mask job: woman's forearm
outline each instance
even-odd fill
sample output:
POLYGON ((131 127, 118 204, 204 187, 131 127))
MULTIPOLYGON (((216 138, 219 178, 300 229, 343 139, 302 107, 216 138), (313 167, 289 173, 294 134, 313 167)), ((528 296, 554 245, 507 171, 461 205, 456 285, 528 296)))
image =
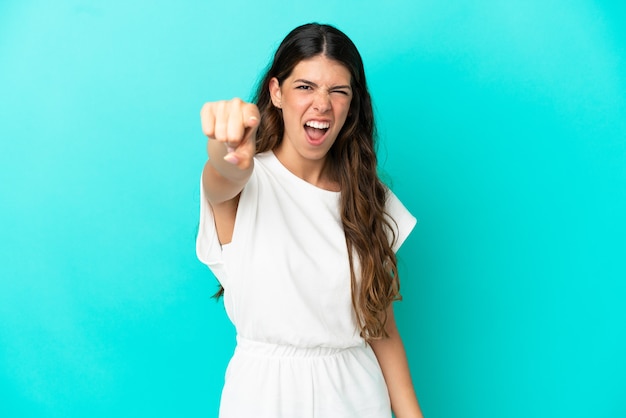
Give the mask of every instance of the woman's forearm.
POLYGON ((416 396, 409 369, 408 362, 404 346, 396 325, 392 308, 390 308, 386 329, 390 337, 377 340, 375 340, 370 343, 380 365, 387 385, 393 411, 397 418, 422 418, 423 416, 416 396))

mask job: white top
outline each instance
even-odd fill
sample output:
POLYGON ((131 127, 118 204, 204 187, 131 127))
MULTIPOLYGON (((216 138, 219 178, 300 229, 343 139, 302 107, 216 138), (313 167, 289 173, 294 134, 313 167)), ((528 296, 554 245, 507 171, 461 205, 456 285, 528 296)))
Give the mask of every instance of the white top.
MULTIPOLYGON (((241 194, 231 243, 221 246, 218 240, 212 212, 201 186, 201 209, 199 230, 196 249, 198 258, 210 268, 224 288, 224 301, 227 314, 235 326, 239 336, 248 340, 303 347, 328 347, 345 348, 363 344, 356 322, 351 300, 350 271, 345 238, 339 214, 340 193, 321 189, 301 179, 286 169, 271 151, 256 155, 252 174, 241 194)), ((397 251, 415 225, 416 220, 390 190, 385 208, 398 226, 393 250, 397 251)))

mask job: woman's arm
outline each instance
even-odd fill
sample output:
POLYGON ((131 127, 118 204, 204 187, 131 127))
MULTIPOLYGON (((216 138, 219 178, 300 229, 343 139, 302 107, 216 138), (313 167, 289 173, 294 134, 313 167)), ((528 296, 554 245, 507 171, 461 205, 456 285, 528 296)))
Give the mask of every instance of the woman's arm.
POLYGON ((371 341, 370 344, 377 358, 382 370, 387 385, 393 411, 397 418, 423 418, 423 416, 415 393, 410 374, 406 353, 396 324, 392 304, 388 309, 388 316, 385 328, 390 337, 371 341))
POLYGON ((255 150, 255 138, 260 116, 256 105, 244 102, 238 98, 233 100, 207 103, 201 109, 201 121, 204 134, 208 137, 207 152, 209 157, 202 174, 202 183, 206 197, 212 208, 219 240, 223 244, 230 242, 234 227, 239 195, 252 173, 255 150))

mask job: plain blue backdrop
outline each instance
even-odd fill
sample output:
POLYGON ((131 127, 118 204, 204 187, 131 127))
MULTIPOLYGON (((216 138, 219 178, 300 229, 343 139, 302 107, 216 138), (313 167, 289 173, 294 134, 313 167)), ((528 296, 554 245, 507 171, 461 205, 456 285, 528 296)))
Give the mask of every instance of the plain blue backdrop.
POLYGON ((205 143, 198 120, 202 102, 239 96, 247 99, 280 40, 295 26, 314 20, 339 26, 362 51, 379 121, 381 173, 420 222, 400 252, 403 299, 396 308, 418 394, 427 417, 626 417, 626 58, 625 7, 622 1, 347 1, 291 2, 129 1, 4 1, 0 3, 0 417, 215 417, 225 368, 234 346, 234 332, 220 303, 210 299, 217 282, 195 256, 200 174, 205 157, 205 143))

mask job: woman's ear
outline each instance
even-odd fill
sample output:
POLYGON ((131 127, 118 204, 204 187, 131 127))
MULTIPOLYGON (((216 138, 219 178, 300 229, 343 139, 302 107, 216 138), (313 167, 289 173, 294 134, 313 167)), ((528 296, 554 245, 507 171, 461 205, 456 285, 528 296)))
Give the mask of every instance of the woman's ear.
POLYGON ((271 97, 272 102, 274 106, 280 109, 282 104, 281 101, 281 91, 279 82, 276 77, 273 77, 270 81, 269 86, 269 90, 271 97))

